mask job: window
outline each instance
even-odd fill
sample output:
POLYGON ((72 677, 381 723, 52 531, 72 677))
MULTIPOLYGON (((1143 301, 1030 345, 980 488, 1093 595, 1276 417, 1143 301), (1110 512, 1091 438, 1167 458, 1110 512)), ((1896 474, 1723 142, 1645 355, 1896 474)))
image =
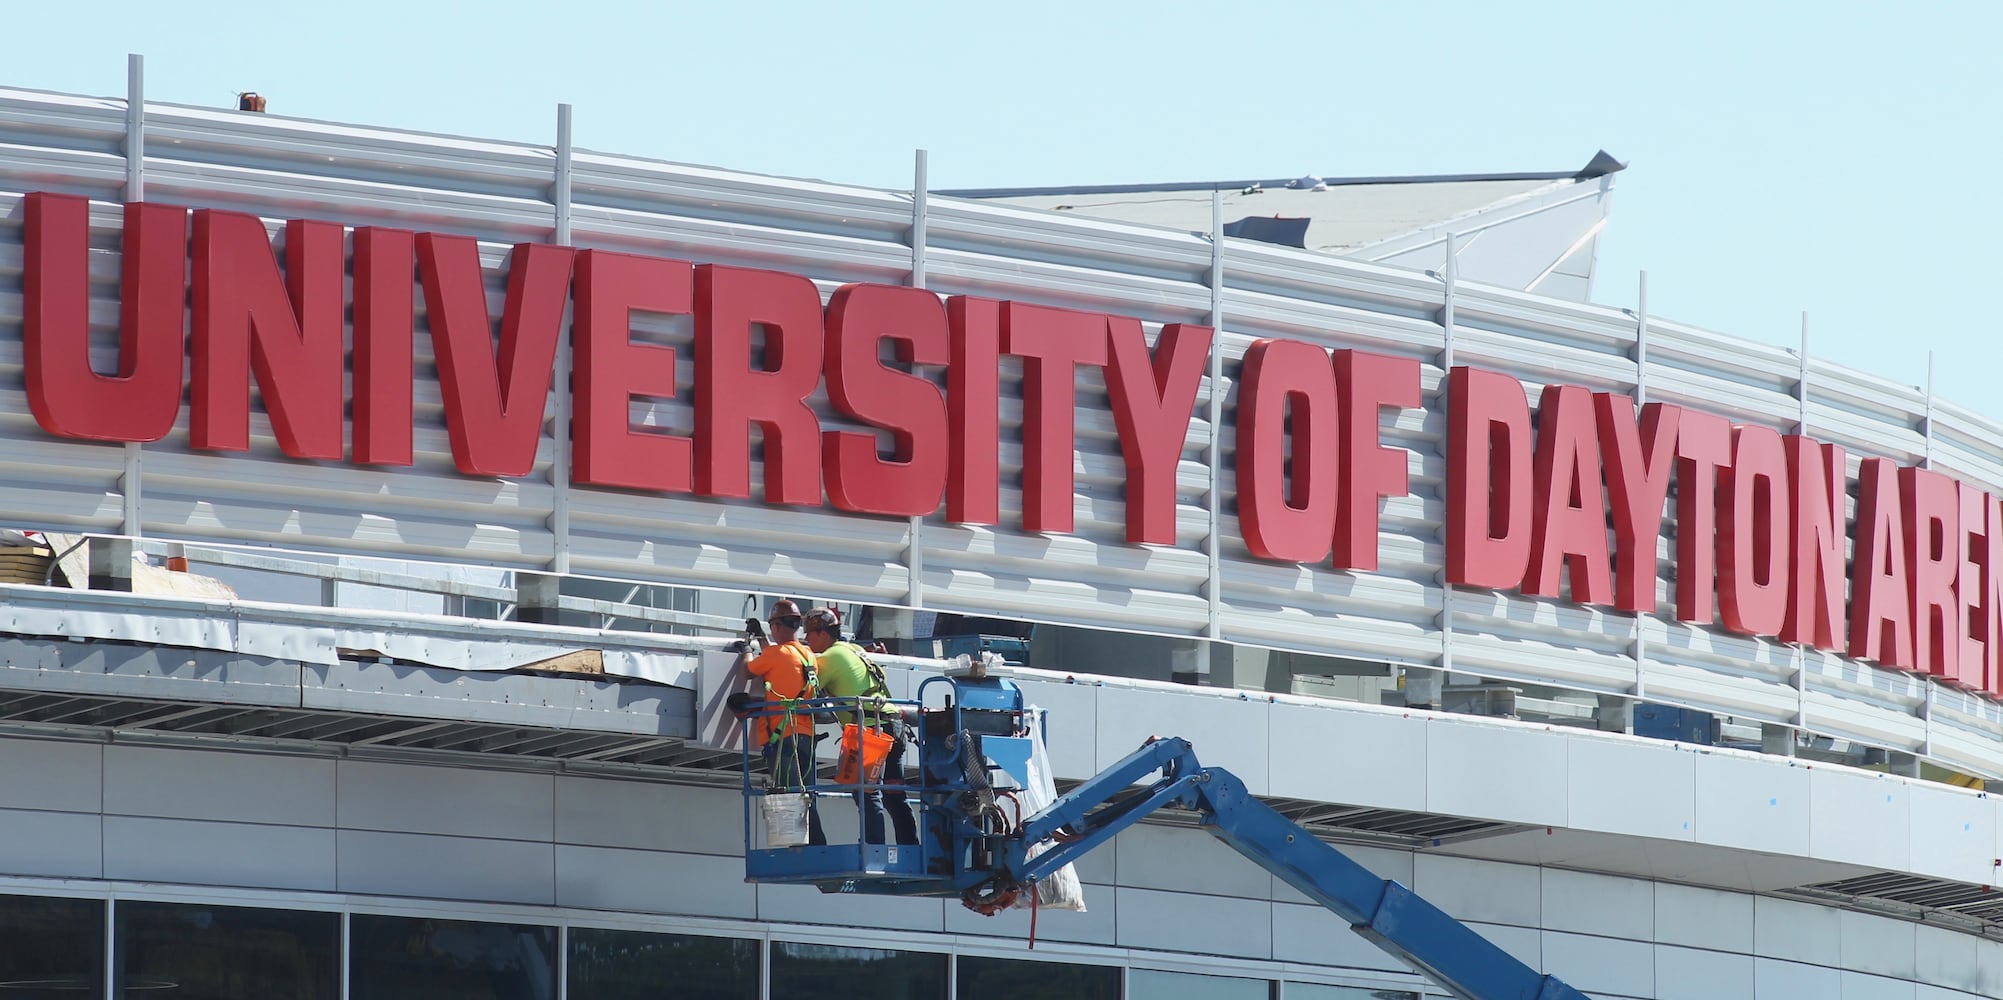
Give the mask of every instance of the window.
POLYGON ((1271 983, 1264 980, 1134 969, 1129 972, 1128 997, 1132 1000, 1270 1000, 1271 983))
POLYGON ((356 914, 351 919, 351 1000, 434 1000, 445 996, 460 1000, 552 1000, 556 995, 556 931, 555 927, 356 914))
POLYGON ((816 1000, 867 996, 874 1000, 945 1000, 947 956, 943 954, 829 945, 774 942, 771 963, 771 996, 795 1000, 816 1000))
POLYGON ((759 944, 754 940, 585 928, 572 928, 568 935, 568 997, 572 1000, 653 1000, 663 995, 663 984, 674 984, 673 995, 680 1000, 757 1000, 759 993, 759 944))
POLYGON ((1116 967, 962 956, 956 965, 957 997, 961 1000, 1121 1000, 1121 970, 1116 967))
POLYGON ((23 1000, 61 1000, 102 995, 105 917, 103 900, 26 896, 0 895, 0 997, 23 1000))
POLYGON ((336 1000, 339 996, 339 949, 340 919, 337 913, 121 900, 115 904, 117 996, 137 998, 169 993, 178 1000, 257 1000, 280 996, 305 1000, 336 1000))
POLYGON ((1404 990, 1298 983, 1284 983, 1282 989, 1282 1000, 1420 1000, 1417 992, 1404 990))

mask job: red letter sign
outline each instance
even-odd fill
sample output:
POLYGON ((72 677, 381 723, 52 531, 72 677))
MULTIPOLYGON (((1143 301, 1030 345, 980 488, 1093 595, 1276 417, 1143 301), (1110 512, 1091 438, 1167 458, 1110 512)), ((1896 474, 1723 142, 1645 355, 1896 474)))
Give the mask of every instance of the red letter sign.
POLYGON ((1023 529, 1032 532, 1070 532, 1074 526, 1075 374, 1078 365, 1104 366, 1107 362, 1107 319, 1104 315, 1010 302, 1002 306, 1002 350, 1024 358, 1023 405, 1023 529))
POLYGON ((571 249, 540 244, 519 244, 513 249, 497 354, 476 242, 469 238, 426 233, 418 235, 419 268, 455 464, 461 472, 472 476, 519 477, 533 468, 547 402, 573 257, 571 249))
POLYGON ((1721 417, 1687 410, 1682 417, 1678 437, 1678 509, 1676 587, 1678 620, 1701 624, 1712 622, 1715 593, 1717 472, 1730 461, 1731 437, 1729 423, 1721 417))
POLYGON ((1889 459, 1869 458, 1861 463, 1857 509, 1855 553, 1852 570, 1853 629, 1849 643, 1849 656, 1875 660, 1884 665, 1910 670, 1914 658, 1907 553, 1895 466, 1889 459))
POLYGON ((820 295, 810 280, 792 273, 703 264, 696 269, 696 373, 695 484, 697 491, 714 497, 750 498, 750 430, 755 423, 763 430, 764 500, 769 503, 815 506, 821 503, 819 420, 807 400, 819 386, 824 333, 820 295), (762 364, 754 347, 753 325, 764 329, 762 364))
POLYGON ((1845 487, 1847 459, 1843 449, 1801 436, 1788 436, 1784 440, 1790 474, 1794 529, 1790 560, 1788 615, 1781 634, 1782 640, 1834 651, 1842 649, 1846 626, 1844 574, 1844 545, 1845 487))
POLYGON ((185 342, 183 308, 186 285, 187 211, 177 207, 132 203, 125 206, 120 337, 116 375, 102 375, 92 369, 89 356, 88 200, 75 196, 35 193, 25 196, 24 308, 23 315, 25 385, 31 410, 42 429, 59 436, 90 440, 139 442, 159 440, 171 431, 180 408, 185 342))
POLYGON ((1682 414, 1681 408, 1658 403, 1644 405, 1638 425, 1634 407, 1629 397, 1597 392, 1595 400, 1605 477, 1611 494, 1616 546, 1615 606, 1625 612, 1652 613, 1655 608, 1659 543, 1663 511, 1671 479, 1682 414))
POLYGON ((1507 375, 1458 366, 1449 375, 1449 461, 1447 475, 1446 575, 1449 584, 1501 589, 1520 586, 1525 575, 1531 540, 1531 437, 1529 409, 1521 384, 1507 375))
POLYGON ((1923 469, 1906 468, 1899 471, 1899 485, 1904 514, 1905 541, 1910 560, 1909 591, 1914 642, 1914 669, 1958 682, 1961 676, 1955 617, 1959 609, 1954 587, 1959 566, 1959 500, 1954 479, 1923 469))
POLYGON ((1164 325, 1151 363, 1139 320, 1114 316, 1107 321, 1111 356, 1106 382, 1127 472, 1125 490, 1128 543, 1175 544, 1176 475, 1213 336, 1209 327, 1179 324, 1164 325))
POLYGON ((1792 538, 1786 454, 1780 435, 1771 428, 1741 425, 1733 428, 1733 462, 1723 473, 1719 494, 1720 526, 1718 576, 1720 605, 1724 627, 1742 635, 1777 636, 1787 622, 1789 588, 1787 570, 1792 538))
POLYGON ((686 437, 632 427, 631 400, 637 396, 670 400, 676 396, 676 351, 670 345, 633 342, 631 314, 636 310, 667 314, 687 314, 693 310, 693 266, 687 262, 591 250, 583 252, 578 259, 574 311, 575 386, 573 467, 578 483, 685 493, 692 488, 692 442, 686 437))
POLYGON ((1568 566, 1572 601, 1589 604, 1606 603, 1612 595, 1606 532, 1606 499, 1601 480, 1601 452, 1595 429, 1593 397, 1585 388, 1550 384, 1544 388, 1540 403, 1540 422, 1536 448, 1531 541, 1527 572, 1522 581, 1522 591, 1528 595, 1560 597, 1560 566, 1568 566))
POLYGON ((1339 442, 1336 425, 1337 389, 1332 363, 1326 350, 1300 341, 1264 339, 1253 342, 1244 356, 1237 419, 1236 469, 1241 533, 1251 553, 1258 558, 1301 563, 1318 563, 1329 556, 1336 521, 1339 442), (1289 419, 1291 415, 1291 460, 1288 453, 1289 419))
POLYGON ((1958 646, 1959 676, 1950 679, 1967 689, 1982 693, 1989 689, 1995 676, 1995 665, 1990 659, 1986 639, 1995 627, 1998 604, 1990 595, 1991 576, 1988 572, 1992 527, 1987 516, 1995 500, 1981 490, 1966 483, 1956 483, 1959 529, 1957 533, 1956 618, 1953 640, 1958 646))
POLYGON ((999 525, 999 372, 1001 303, 994 300, 955 295, 947 301, 952 356, 948 373, 948 419, 950 446, 947 498, 947 519, 958 523, 999 525))
POLYGON ((880 345, 889 340, 901 364, 945 365, 950 358, 947 312, 936 294, 918 288, 852 283, 836 290, 826 311, 827 392, 834 410, 889 432, 893 457, 881 457, 877 434, 836 431, 823 432, 822 459, 828 495, 836 507, 865 513, 919 517, 936 511, 944 494, 948 468, 947 409, 943 393, 929 378, 885 366, 881 360, 880 345))
POLYGON ((354 232, 353 459, 358 464, 406 466, 413 465, 413 374, 415 235, 409 231, 381 228, 358 228, 354 232))
POLYGON ((1334 367, 1342 409, 1341 486, 1333 551, 1336 568, 1370 570, 1378 569, 1379 498, 1409 494, 1408 464, 1410 459, 1407 451, 1380 446, 1380 409, 1386 407, 1418 407, 1421 403, 1420 366, 1417 360, 1345 350, 1334 353, 1334 367))
POLYGON ((287 224, 288 297, 263 223, 256 216, 202 209, 194 216, 193 349, 190 444, 193 448, 242 451, 249 448, 250 379, 254 368, 276 439, 287 454, 301 458, 338 460, 342 457, 343 229, 332 223, 295 221, 287 224))

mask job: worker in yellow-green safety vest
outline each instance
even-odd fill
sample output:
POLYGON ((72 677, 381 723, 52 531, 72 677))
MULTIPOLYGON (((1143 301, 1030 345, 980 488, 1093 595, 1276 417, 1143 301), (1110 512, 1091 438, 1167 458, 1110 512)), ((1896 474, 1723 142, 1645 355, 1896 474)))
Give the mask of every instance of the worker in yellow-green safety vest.
MULTIPOLYGON (((897 707, 885 705, 890 695, 882 670, 855 644, 841 641, 841 616, 833 608, 816 608, 805 616, 805 640, 814 656, 821 697, 858 700, 858 709, 839 713, 843 724, 856 723, 891 736, 892 742, 884 763, 882 784, 896 786, 905 782, 903 724, 897 707)), ((905 792, 899 787, 869 789, 864 796, 861 818, 865 843, 884 844, 884 816, 888 813, 898 845, 918 844, 915 819, 905 792)))
MULTIPOLYGON (((804 618, 795 602, 784 599, 774 602, 767 620, 772 642, 746 665, 750 674, 763 680, 765 708, 784 708, 783 714, 757 718, 754 737, 763 749, 763 762, 775 788, 805 788, 814 782, 816 740, 813 713, 805 708, 794 709, 796 703, 818 697, 816 686, 816 654, 798 638, 804 618)), ((827 840, 812 796, 808 799, 809 844, 825 844, 827 840)))

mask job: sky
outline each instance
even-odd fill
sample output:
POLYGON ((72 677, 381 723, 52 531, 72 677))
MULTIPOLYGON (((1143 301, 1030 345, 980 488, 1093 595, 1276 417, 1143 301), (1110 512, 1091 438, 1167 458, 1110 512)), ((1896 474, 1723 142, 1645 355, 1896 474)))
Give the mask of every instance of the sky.
POLYGON ((232 107, 237 90, 264 93, 274 114, 552 144, 558 103, 573 104, 577 146, 766 173, 908 190, 914 149, 927 149, 933 188, 1576 169, 1603 148, 1624 162, 1600 252, 1594 300, 1631 309, 1646 270, 1650 314, 1794 349, 1807 314, 1811 354, 1914 386, 1926 386, 1931 351, 1936 394, 2000 420, 2003 314, 1982 306, 1996 270, 1986 259, 2003 227, 2003 184, 1992 177, 2003 146, 2003 2, 1710 2, 1233 2, 806 3, 376 2, 323 5, 100 0, 83 16, 57 3, 15 4, 0 19, 0 85, 122 97, 127 53, 144 54, 149 100, 232 107))

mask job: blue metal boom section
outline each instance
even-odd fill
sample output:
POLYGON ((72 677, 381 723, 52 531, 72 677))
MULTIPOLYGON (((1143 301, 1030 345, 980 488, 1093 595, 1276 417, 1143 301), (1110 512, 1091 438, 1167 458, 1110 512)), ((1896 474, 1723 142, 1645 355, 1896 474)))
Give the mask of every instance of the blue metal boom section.
POLYGON ((1350 923, 1357 932, 1466 1000, 1583 1000, 1584 995, 1552 976, 1542 975, 1398 883, 1382 879, 1250 795, 1241 780, 1223 768, 1202 768, 1186 740, 1176 738, 1153 741, 1025 821, 1006 851, 998 880, 1030 885, 1074 861, 1155 810, 1166 807, 1199 812, 1204 830, 1350 923), (1030 858, 1028 847, 1053 837, 1058 844, 1030 858), (1133 783, 1156 771, 1162 778, 1143 789, 1131 789, 1133 783))

